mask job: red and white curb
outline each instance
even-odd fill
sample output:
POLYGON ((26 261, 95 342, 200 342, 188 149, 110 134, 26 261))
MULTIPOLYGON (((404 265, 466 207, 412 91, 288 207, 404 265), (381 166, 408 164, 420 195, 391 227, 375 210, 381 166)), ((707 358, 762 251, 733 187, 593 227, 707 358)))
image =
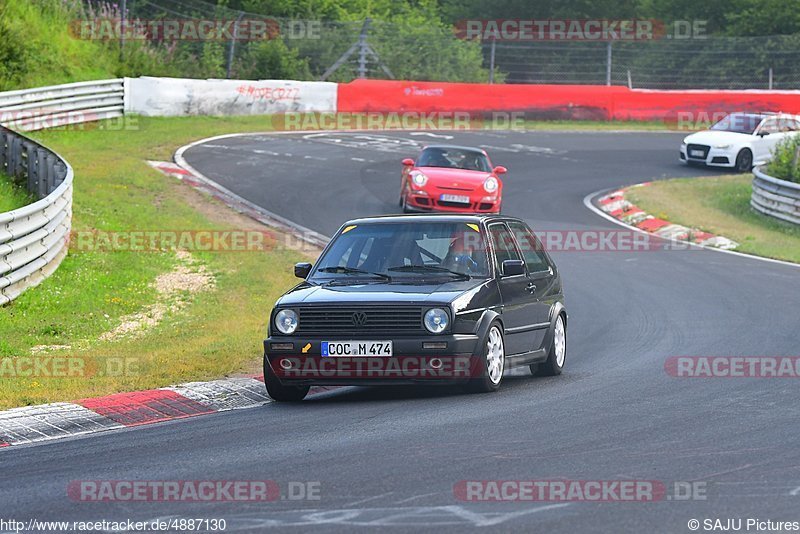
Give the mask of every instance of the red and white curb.
POLYGON ((651 182, 647 182, 611 192, 600 197, 597 202, 600 210, 623 223, 648 233, 673 241, 683 241, 707 247, 712 247, 724 250, 735 250, 740 244, 727 238, 692 228, 671 223, 665 220, 652 216, 636 206, 625 198, 625 193, 633 188, 648 186, 651 182))
MULTIPOLYGON (((0 448, 126 428, 238 409, 254 408, 272 402, 266 393, 262 377, 224 378, 208 382, 192 382, 164 388, 135 392, 120 393, 102 397, 85 399, 70 403, 62 402, 0 411, 0 448)), ((312 395, 336 388, 312 388, 312 395)))

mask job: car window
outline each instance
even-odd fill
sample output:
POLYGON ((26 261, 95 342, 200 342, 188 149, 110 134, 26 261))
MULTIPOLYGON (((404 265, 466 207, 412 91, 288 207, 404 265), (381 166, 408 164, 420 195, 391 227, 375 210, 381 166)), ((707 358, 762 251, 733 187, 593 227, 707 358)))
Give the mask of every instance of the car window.
POLYGON ((544 253, 540 242, 525 224, 511 222, 509 226, 515 237, 520 248, 529 273, 547 271, 550 267, 549 263, 544 253))
POLYGON ((395 278, 419 276, 423 274, 434 277, 437 273, 432 269, 419 273, 417 269, 402 269, 417 266, 448 270, 476 277, 489 277, 488 259, 484 236, 477 225, 458 222, 431 222, 427 223, 376 223, 350 226, 338 235, 324 255, 319 259, 313 277, 338 278, 352 276, 353 273, 337 272, 335 268, 345 268, 384 274, 395 278))
POLYGON ((491 172, 491 166, 487 156, 479 151, 445 147, 428 147, 422 151, 416 163, 416 167, 430 167, 449 168, 469 170, 485 172, 491 172))
POLYGON ((489 226, 489 231, 495 251, 495 258, 498 269, 501 268, 503 261, 514 259, 519 260, 521 258, 515 247, 512 235, 504 224, 496 223, 489 226))
POLYGON ((760 115, 736 114, 732 114, 725 117, 710 127, 711 130, 733 132, 747 134, 753 134, 756 129, 764 117, 760 115))
POLYGON ((777 126, 777 121, 774 119, 766 120, 759 130, 758 133, 766 133, 773 134, 778 132, 779 130, 777 126))

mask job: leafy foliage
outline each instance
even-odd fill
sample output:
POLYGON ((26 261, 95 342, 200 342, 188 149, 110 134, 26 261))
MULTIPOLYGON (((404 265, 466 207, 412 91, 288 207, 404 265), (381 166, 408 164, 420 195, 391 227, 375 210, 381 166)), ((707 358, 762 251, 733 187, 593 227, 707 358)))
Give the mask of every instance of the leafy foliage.
POLYGON ((780 142, 773 151, 773 157, 766 169, 767 174, 779 179, 800 183, 800 136, 797 135, 788 137, 780 142))

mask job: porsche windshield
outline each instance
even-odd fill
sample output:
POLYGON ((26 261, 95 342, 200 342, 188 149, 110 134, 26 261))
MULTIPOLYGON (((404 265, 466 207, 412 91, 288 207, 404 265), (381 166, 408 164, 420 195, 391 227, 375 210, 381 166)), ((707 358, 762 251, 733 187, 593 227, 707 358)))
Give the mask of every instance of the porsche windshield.
POLYGON ((446 147, 429 147, 423 150, 416 164, 417 167, 430 167, 449 168, 487 172, 491 172, 491 167, 486 155, 479 151, 446 147))
POLYGON ((753 134, 756 129, 765 117, 761 115, 743 114, 731 114, 711 126, 711 130, 720 131, 725 131, 746 134, 753 134))
POLYGON ((406 280, 412 277, 425 277, 484 278, 489 276, 487 255, 483 237, 477 224, 460 222, 423 222, 417 223, 373 223, 347 226, 316 265, 312 279, 349 278, 401 279, 406 280))

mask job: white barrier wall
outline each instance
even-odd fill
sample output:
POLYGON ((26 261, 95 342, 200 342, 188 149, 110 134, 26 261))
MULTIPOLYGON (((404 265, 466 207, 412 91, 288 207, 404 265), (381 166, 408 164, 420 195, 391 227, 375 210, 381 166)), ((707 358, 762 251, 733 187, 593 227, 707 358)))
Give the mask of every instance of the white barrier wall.
POLYGON ((328 82, 309 82, 274 80, 203 80, 141 77, 137 78, 126 78, 126 112, 149 116, 222 115, 243 115, 294 112, 335 112, 337 108, 337 84, 328 82))

